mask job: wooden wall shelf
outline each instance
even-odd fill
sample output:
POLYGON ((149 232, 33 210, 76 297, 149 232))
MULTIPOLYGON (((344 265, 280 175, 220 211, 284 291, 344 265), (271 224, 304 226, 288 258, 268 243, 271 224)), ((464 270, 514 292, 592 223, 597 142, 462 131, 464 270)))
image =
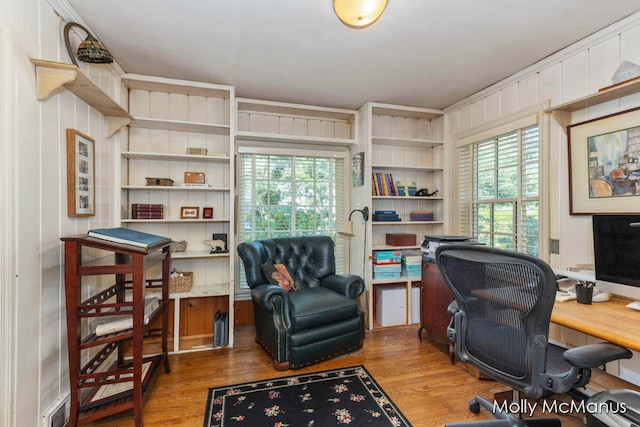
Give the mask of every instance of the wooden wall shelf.
POLYGON ((105 115, 107 122, 107 137, 111 137, 117 131, 128 124, 132 118, 130 114, 92 81, 75 65, 31 58, 32 63, 36 66, 36 82, 38 94, 38 100, 42 101, 47 99, 62 86, 105 115))

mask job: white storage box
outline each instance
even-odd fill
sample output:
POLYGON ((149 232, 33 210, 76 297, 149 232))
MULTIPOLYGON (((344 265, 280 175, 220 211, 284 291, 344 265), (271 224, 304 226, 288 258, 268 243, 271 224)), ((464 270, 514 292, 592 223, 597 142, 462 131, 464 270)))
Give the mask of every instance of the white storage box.
POLYGON ((420 323, 420 287, 412 287, 411 302, 411 323, 420 323))
POLYGON ((382 326, 387 326, 402 325, 406 324, 407 310, 406 299, 406 287, 393 285, 389 286, 376 286, 376 321, 382 326))

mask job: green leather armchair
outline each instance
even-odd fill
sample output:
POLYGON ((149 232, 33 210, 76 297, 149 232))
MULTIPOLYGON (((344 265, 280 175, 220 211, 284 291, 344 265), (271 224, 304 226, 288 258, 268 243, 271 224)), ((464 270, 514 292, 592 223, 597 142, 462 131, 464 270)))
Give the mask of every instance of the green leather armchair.
POLYGON ((329 236, 309 236, 304 237, 278 238, 240 243, 237 250, 244 266, 248 286, 251 290, 255 321, 256 340, 273 357, 275 369, 280 370, 302 367, 362 348, 364 337, 364 313, 358 308, 357 299, 364 290, 364 280, 359 276, 347 274, 336 274, 335 267, 334 242, 329 236), (288 291, 276 284, 271 284, 263 272, 264 264, 284 264, 294 280, 297 290, 288 291))

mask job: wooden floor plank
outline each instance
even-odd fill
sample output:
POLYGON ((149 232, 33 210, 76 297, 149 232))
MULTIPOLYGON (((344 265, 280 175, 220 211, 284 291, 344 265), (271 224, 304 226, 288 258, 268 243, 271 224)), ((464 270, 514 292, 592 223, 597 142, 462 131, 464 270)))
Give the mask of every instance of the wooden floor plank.
MULTIPOLYGON (((492 419, 491 414, 483 410, 479 416, 469 413, 468 402, 476 393, 488 398, 499 384, 490 380, 476 378, 459 363, 452 365, 443 346, 434 344, 428 339, 419 340, 416 326, 379 329, 367 333, 363 348, 353 353, 298 370, 274 371, 271 360, 263 349, 255 343, 253 326, 243 326, 235 328, 235 347, 231 349, 222 349, 170 355, 172 373, 160 375, 144 409, 145 426, 202 426, 208 388, 351 366, 364 365, 410 422, 417 427, 443 426, 447 422, 481 419, 492 419)), ((92 427, 121 427, 133 425, 133 412, 126 412, 88 424, 92 427)), ((563 427, 583 426, 582 420, 569 417, 561 417, 563 427)))

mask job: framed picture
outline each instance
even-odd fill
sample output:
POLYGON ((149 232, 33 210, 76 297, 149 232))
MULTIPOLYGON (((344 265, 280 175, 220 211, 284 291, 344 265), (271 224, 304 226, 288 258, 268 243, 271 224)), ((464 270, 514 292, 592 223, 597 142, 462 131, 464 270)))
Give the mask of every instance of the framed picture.
POLYGON ((203 213, 202 218, 205 219, 212 219, 213 217, 213 207, 204 207, 203 209, 203 213))
POLYGON ((67 129, 67 194, 68 216, 73 217, 78 217, 91 216, 95 215, 95 141, 89 137, 73 129, 67 129))
POLYGON ((603 213, 628 213, 640 211, 640 107, 618 113, 568 126, 570 214, 577 215, 603 213))
POLYGON ((364 186, 364 152, 360 152, 352 155, 352 186, 364 186))
POLYGON ((180 214, 180 218, 183 219, 198 219, 199 217, 199 207, 194 207, 188 206, 190 207, 181 207, 180 214))

